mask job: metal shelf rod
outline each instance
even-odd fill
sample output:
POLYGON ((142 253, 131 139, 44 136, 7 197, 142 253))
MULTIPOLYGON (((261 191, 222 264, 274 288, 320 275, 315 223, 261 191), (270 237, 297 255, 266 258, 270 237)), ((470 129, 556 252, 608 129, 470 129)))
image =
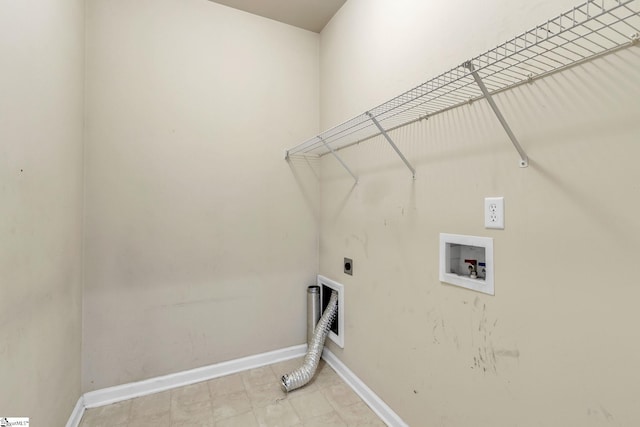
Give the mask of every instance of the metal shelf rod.
POLYGON ((523 150, 504 117, 496 104, 481 78, 480 77, 471 62, 466 62, 464 66, 469 69, 476 82, 502 126, 509 137, 509 138, 521 157, 520 167, 528 167, 528 157, 524 150, 523 150))
POLYGON ((410 164, 406 158, 395 144, 386 131, 380 124, 375 117, 371 113, 367 111, 366 113, 374 124, 379 130, 380 132, 385 138, 412 173, 413 180, 414 179, 416 172, 414 167, 410 164))
POLYGON ((358 182, 358 178, 357 177, 346 164, 342 159, 336 152, 322 137, 318 136, 320 140, 324 145, 338 161, 348 173, 352 176, 356 183, 358 182))

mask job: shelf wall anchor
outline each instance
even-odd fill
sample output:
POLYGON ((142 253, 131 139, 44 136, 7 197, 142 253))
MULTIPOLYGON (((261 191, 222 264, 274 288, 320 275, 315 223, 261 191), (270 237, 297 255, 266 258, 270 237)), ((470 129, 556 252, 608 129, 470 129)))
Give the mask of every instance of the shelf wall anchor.
POLYGON ((322 137, 318 136, 318 138, 331 153, 338 161, 348 173, 352 176, 356 183, 358 182, 358 178, 357 177, 351 170, 337 153, 322 137))
POLYGON ((492 97, 484 83, 471 62, 464 62, 463 66, 469 70, 490 106, 494 113, 497 117, 501 124, 521 158, 519 166, 523 168, 528 166, 528 157, 519 143, 492 97))
POLYGON ((413 180, 415 177, 416 173, 415 169, 409 162, 392 140, 389 136, 384 128, 380 124, 376 118, 371 113, 367 111, 366 113, 374 124, 385 138, 412 173, 413 180))

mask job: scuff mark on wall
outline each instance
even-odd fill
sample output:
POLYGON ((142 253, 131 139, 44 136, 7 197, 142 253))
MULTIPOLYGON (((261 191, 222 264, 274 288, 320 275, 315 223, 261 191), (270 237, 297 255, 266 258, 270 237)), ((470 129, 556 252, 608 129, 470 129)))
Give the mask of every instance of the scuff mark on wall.
MULTIPOLYGON (((473 357, 473 364, 470 369, 480 369, 483 373, 490 372, 498 375, 498 366, 501 360, 510 359, 514 359, 519 361, 520 353, 519 349, 513 348, 496 347, 492 337, 498 323, 497 317, 492 323, 488 320, 486 304, 482 304, 480 318, 477 322, 477 328, 472 326, 472 346, 477 349, 477 353, 473 357)), ((474 314, 480 306, 480 300, 477 296, 474 301, 474 314)))
POLYGON ((446 330, 444 317, 439 307, 432 307, 427 313, 427 317, 432 323, 432 330, 431 335, 433 344, 440 344, 446 337, 446 330))
POLYGON ((587 408, 587 415, 598 419, 603 419, 607 422, 611 422, 614 421, 614 416, 605 408, 600 403, 599 408, 587 408))
POLYGON ((520 354, 519 350, 515 349, 516 350, 496 350, 495 353, 496 356, 507 357, 509 357, 519 359, 520 354))

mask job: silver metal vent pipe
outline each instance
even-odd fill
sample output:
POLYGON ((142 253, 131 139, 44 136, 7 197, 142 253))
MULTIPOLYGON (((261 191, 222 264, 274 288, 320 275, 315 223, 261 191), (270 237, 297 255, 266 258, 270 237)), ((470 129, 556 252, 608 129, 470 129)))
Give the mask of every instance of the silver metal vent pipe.
POLYGON ((308 383, 316 372, 317 366, 322 353, 325 341, 334 319, 337 313, 338 293, 336 291, 332 291, 328 305, 316 326, 313 337, 308 347, 302 366, 288 374, 283 375, 281 379, 283 391, 288 392, 301 387, 308 383))
POLYGON ((307 344, 309 348, 314 334, 315 328, 322 314, 320 304, 320 286, 316 285, 312 285, 307 288, 307 344))

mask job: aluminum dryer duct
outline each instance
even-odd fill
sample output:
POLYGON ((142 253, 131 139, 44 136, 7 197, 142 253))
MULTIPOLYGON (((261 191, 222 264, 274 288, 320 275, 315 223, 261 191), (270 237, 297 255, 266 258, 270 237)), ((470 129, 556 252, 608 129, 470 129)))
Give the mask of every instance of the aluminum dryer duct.
POLYGON ((337 307, 338 295, 336 291, 332 291, 328 305, 316 326, 314 334, 309 344, 302 366, 290 373, 282 376, 282 387, 283 391, 288 392, 294 390, 303 386, 309 382, 315 373, 321 356, 325 341, 334 319, 337 313, 337 307))

